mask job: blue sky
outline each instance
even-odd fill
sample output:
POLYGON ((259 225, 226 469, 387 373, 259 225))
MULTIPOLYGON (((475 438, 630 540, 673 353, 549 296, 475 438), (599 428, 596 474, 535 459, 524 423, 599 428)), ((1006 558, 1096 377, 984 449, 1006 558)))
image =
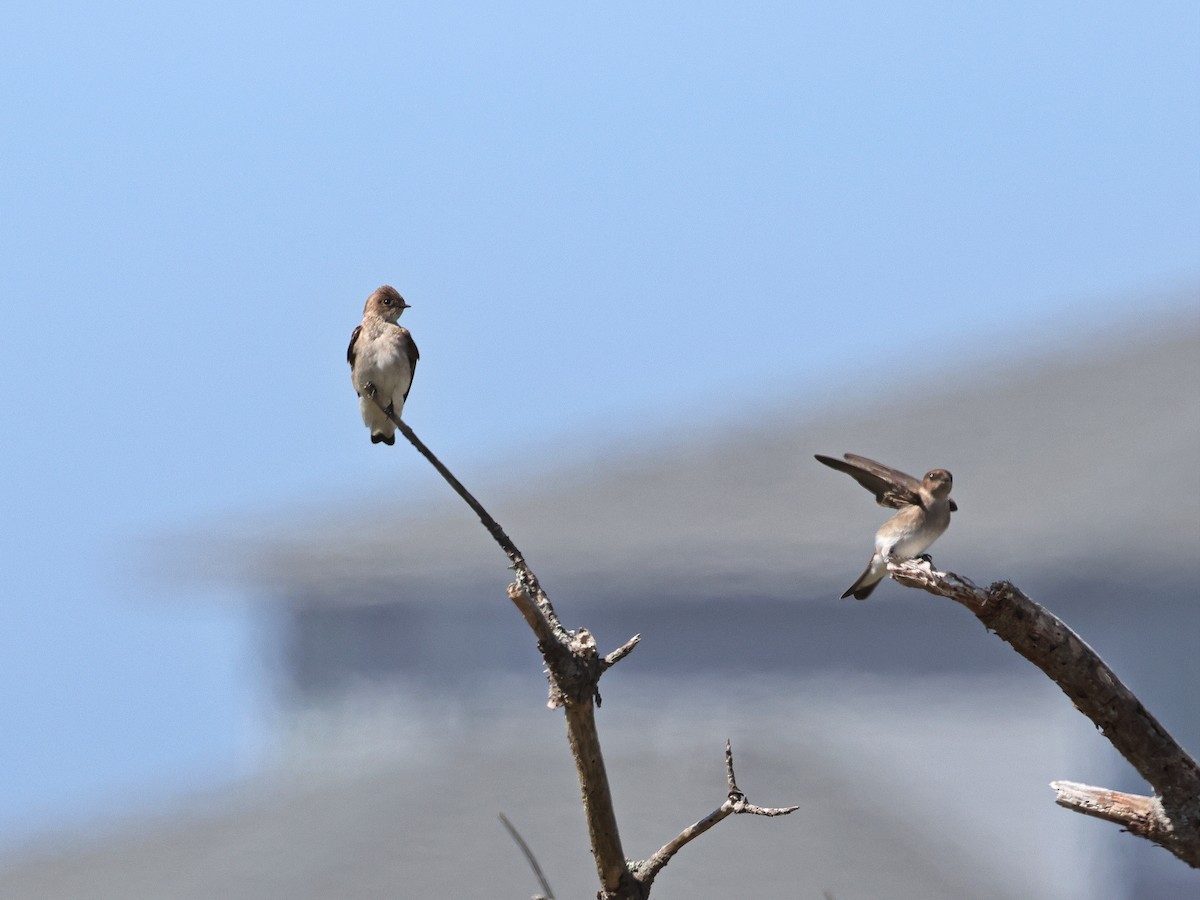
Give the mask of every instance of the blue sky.
POLYGON ((11 9, 0 37, 1 279, 7 322, 1 333, 4 603, 0 606, 1 838, 161 798, 241 772, 257 713, 252 628, 232 599, 139 577, 147 543, 165 530, 343 499, 356 491, 427 491, 431 478, 408 448, 372 448, 357 417, 343 351, 367 293, 393 282, 414 306, 405 316, 424 354, 405 418, 465 477, 534 447, 548 460, 561 448, 710 417, 717 425, 747 401, 787 399, 896 364, 898 334, 918 336, 934 361, 994 343, 1014 352, 1053 322, 1065 332, 1130 314, 1130 299, 1200 280, 1200 9, 1192 2, 1137 4, 492 4, 61 4, 11 9))

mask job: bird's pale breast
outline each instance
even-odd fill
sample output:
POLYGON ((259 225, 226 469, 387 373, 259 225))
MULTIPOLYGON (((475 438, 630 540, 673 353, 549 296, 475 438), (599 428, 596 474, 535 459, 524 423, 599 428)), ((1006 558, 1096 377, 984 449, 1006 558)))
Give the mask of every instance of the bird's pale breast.
POLYGON ((353 373, 356 388, 368 382, 374 385, 381 396, 390 398, 396 394, 403 394, 411 382, 412 375, 411 366, 405 348, 406 334, 397 326, 383 322, 383 328, 365 335, 366 340, 360 339, 356 348, 356 359, 353 373))

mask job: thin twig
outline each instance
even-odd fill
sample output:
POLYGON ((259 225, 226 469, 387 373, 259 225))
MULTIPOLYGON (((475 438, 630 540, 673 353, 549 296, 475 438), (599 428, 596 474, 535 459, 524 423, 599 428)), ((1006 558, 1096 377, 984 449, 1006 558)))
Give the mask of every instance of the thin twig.
POLYGON ((1161 798, 1137 797, 1138 802, 1103 804, 1096 791, 1115 799, 1117 793, 1094 787, 1090 798, 1060 792, 1060 805, 1093 815, 1117 821, 1132 832, 1159 844, 1193 867, 1200 868, 1200 767, 1086 642, 1061 620, 1007 581, 997 582, 984 589, 952 573, 937 572, 927 563, 911 560, 889 563, 889 570, 896 582, 954 600, 967 608, 988 628, 1055 682, 1081 713, 1088 717, 1161 798))
POLYGON ((509 559, 519 581, 528 587, 530 595, 560 644, 566 640, 567 633, 535 574, 527 563, 524 556, 497 521, 425 444, 405 422, 381 404, 374 387, 369 385, 367 394, 381 411, 441 475, 444 479, 477 515, 482 523, 509 559))
POLYGON ((649 858, 635 866, 637 880, 644 885, 647 892, 658 874, 682 848, 731 815, 746 814, 770 817, 786 815, 798 810, 798 806, 780 808, 760 807, 750 804, 742 791, 738 788, 734 772, 731 742, 726 740, 725 754, 728 794, 726 800, 710 814, 686 828, 649 858))
POLYGON ((406 438, 435 468, 449 484, 479 517, 482 523, 508 557, 516 570, 533 585, 537 584, 537 578, 529 568, 522 553, 500 525, 482 505, 424 443, 407 424, 398 418, 394 418, 393 422, 406 438))
POLYGON ((504 813, 500 813, 499 817, 502 823, 521 850, 534 873, 542 889, 545 900, 555 900, 553 892, 535 856, 518 831, 504 813))
POLYGON ((536 577, 528 566, 522 553, 500 525, 490 514, 403 420, 382 405, 372 386, 368 386, 368 395, 376 405, 405 437, 434 467, 444 479, 478 516, 485 527, 509 559, 517 573, 532 586, 535 598, 542 593, 536 577))
POLYGON ((640 633, 630 638, 627 642, 616 650, 610 653, 604 658, 603 663, 604 668, 609 668, 626 657, 640 643, 641 637, 640 633))

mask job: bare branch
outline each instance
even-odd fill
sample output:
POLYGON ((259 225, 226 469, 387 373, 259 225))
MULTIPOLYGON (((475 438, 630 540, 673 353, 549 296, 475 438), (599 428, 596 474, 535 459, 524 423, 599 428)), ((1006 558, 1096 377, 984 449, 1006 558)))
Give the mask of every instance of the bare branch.
POLYGON ((997 582, 984 589, 957 575, 935 571, 928 563, 910 560, 889 563, 889 570, 896 582, 954 600, 969 609, 984 625, 1052 679, 1081 713, 1088 717, 1158 794, 1158 798, 1143 797, 1061 782, 1054 783, 1060 805, 1125 825, 1130 831, 1159 844, 1193 867, 1200 868, 1200 767, 1091 648, 1072 629, 1009 582, 997 582))
MULTIPOLYGON (((402 420, 381 405, 373 389, 368 395, 407 439, 424 456, 477 515, 511 561, 517 576, 507 593, 535 635, 549 681, 549 707, 564 709, 570 748, 576 765, 586 820, 601 887, 598 900, 646 900, 652 879, 640 880, 623 854, 615 812, 595 721, 595 707, 600 704, 598 682, 603 673, 633 651, 641 639, 639 634, 602 659, 599 655, 593 635, 584 627, 572 632, 562 626, 549 599, 513 541, 487 511, 402 420)), ((731 794, 725 805, 731 806, 721 817, 735 812, 777 816, 785 811, 764 810, 748 805, 733 784, 731 751, 727 749, 731 794)), ((654 867, 655 874, 665 865, 669 855, 654 867)))
POLYGON ((573 702, 565 707, 569 745, 577 767, 581 789, 581 796, 593 851, 602 885, 614 897, 630 897, 626 884, 630 878, 621 842, 605 764, 601 751, 594 713, 595 708, 591 702, 573 702))
POLYGON ((736 785, 731 744, 727 739, 725 753, 728 794, 726 800, 714 811, 685 829, 645 861, 633 864, 637 880, 643 885, 647 894, 657 875, 670 861, 679 850, 729 816, 736 814, 747 814, 771 817, 789 814, 797 810, 798 806, 779 808, 760 807, 750 804, 741 790, 736 785))
POLYGON ((615 898, 639 898, 643 896, 628 869, 621 845, 614 809, 594 716, 594 701, 599 697, 597 684, 605 668, 596 650, 594 639, 585 628, 571 633, 562 626, 549 599, 518 548, 490 514, 403 421, 382 406, 374 392, 368 394, 406 438, 424 456, 477 515, 510 560, 517 577, 507 592, 536 636, 538 647, 545 661, 550 688, 549 706, 565 708, 568 738, 580 782, 584 809, 602 890, 600 895, 615 898))
POLYGON ((1055 781, 1049 785, 1056 793, 1055 803, 1065 808, 1121 825, 1130 832, 1158 842, 1157 835, 1167 821, 1159 798, 1125 793, 1071 782, 1055 781))
POLYGON ((640 633, 630 638, 627 642, 616 650, 608 654, 603 661, 603 666, 605 669, 610 668, 618 662, 625 658, 640 643, 641 637, 640 633))
POLYGON ((566 713, 566 732, 580 783, 584 811, 603 894, 623 899, 638 896, 620 842, 620 835, 595 721, 594 699, 599 696, 598 683, 605 668, 596 652, 594 639, 585 628, 572 632, 563 628, 546 593, 514 542, 484 508, 404 422, 384 409, 390 420, 476 514, 516 569, 517 580, 509 586, 509 596, 533 631, 550 681, 550 708, 563 707, 566 713))
POLYGON ((555 900, 552 890, 535 856, 516 828, 504 814, 500 813, 499 818, 524 855, 535 875, 543 892, 543 900, 555 900))
POLYGON ((527 564, 523 555, 500 525, 453 474, 420 439, 408 425, 381 404, 372 386, 367 394, 403 435, 433 466, 458 495, 462 498, 479 517, 482 523, 508 557, 519 577, 529 584, 534 598, 539 599, 544 596, 536 577, 527 564))

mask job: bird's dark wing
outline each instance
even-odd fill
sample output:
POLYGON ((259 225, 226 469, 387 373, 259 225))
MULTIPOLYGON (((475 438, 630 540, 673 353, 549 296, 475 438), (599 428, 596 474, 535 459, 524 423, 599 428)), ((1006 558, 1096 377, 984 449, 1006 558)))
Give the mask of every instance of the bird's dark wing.
POLYGON ((419 352, 417 347, 408 330, 401 327, 404 340, 404 348, 410 367, 410 376, 408 389, 405 390, 404 399, 406 400, 411 387, 412 381, 419 358, 419 352))
POLYGON ((851 454, 845 454, 845 460, 819 455, 815 457, 819 462, 849 475, 874 494, 879 505, 897 509, 910 505, 921 505, 920 491, 921 483, 910 475, 867 458, 851 454))
POLYGON ((355 362, 355 346, 363 327, 360 325, 355 327, 352 333, 347 352, 347 361, 352 368, 355 362))

